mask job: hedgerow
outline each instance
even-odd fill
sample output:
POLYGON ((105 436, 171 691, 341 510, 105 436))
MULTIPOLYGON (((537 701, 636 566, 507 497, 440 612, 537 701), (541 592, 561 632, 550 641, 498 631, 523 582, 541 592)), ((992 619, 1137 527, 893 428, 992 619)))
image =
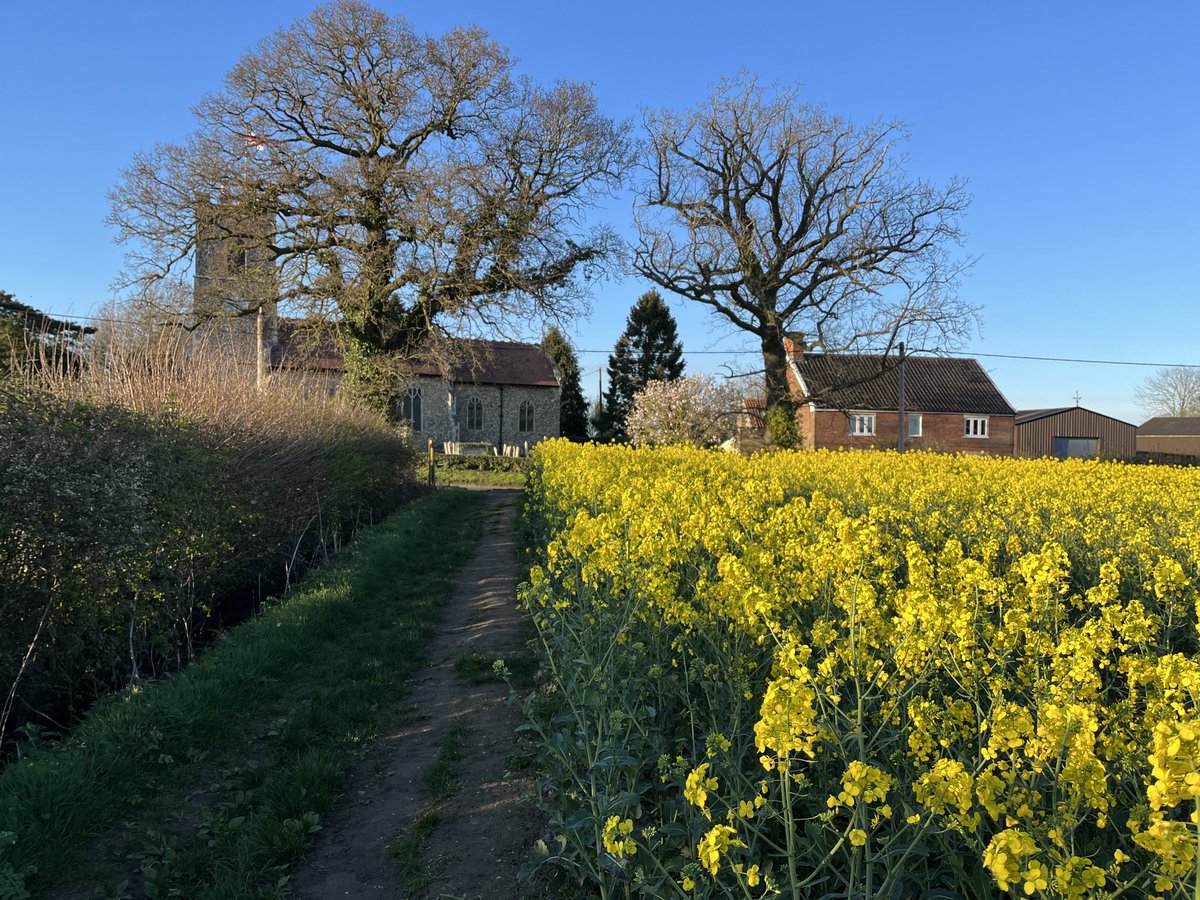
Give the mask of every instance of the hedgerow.
POLYGON ((339 546, 357 525, 376 520, 412 489, 412 454, 399 431, 371 412, 346 404, 310 384, 276 383, 261 390, 219 356, 157 345, 114 355, 79 372, 48 367, 0 382, 0 728, 0 745, 12 753, 47 730, 64 731, 90 702, 109 690, 183 666, 219 626, 246 618, 269 592, 285 587, 303 567, 339 546))

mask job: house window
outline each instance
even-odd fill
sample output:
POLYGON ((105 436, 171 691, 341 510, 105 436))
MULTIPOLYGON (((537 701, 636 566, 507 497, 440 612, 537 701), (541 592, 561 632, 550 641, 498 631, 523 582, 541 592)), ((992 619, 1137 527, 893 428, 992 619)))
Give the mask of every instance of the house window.
POLYGON ((401 405, 401 418, 409 421, 413 432, 422 432, 422 401, 421 390, 419 386, 409 387, 402 398, 401 405))
POLYGON ((922 428, 922 415, 909 413, 907 416, 907 436, 910 438, 917 438, 921 437, 923 433, 922 428))
POLYGON ((856 436, 873 436, 875 433, 875 414, 855 414, 850 416, 850 434, 856 436))
POLYGON ((988 435, 988 417, 984 416, 964 416, 964 437, 973 438, 986 438, 988 435))
POLYGON ((531 401, 526 400, 521 403, 519 409, 519 414, 518 431, 524 433, 534 432, 534 408, 531 401))
POLYGON ((468 400, 467 405, 467 422, 466 426, 468 430, 481 430, 483 426, 483 410, 482 401, 478 398, 473 397, 468 400))

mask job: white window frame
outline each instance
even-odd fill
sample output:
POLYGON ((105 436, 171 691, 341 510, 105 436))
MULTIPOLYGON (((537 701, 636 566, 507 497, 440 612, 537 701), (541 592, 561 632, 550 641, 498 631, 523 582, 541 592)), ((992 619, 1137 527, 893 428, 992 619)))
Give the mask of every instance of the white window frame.
POLYGON ((849 432, 851 436, 875 436, 876 421, 876 417, 875 413, 852 413, 849 418, 849 432))
POLYGON ((989 416, 964 416, 964 438, 981 439, 986 439, 989 435, 989 416))
POLYGON ((923 418, 921 413, 906 413, 907 423, 907 438, 918 438, 923 437, 923 418))

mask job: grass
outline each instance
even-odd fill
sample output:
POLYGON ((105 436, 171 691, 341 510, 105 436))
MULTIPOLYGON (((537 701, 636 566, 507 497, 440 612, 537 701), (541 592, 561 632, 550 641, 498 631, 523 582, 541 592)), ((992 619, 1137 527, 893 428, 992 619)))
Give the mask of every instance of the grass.
POLYGON ((424 664, 438 611, 450 592, 454 569, 469 557, 480 531, 479 496, 462 491, 443 491, 406 507, 257 619, 233 630, 184 673, 100 702, 63 746, 11 764, 0 775, 0 881, 40 889, 57 873, 90 871, 96 880, 136 870, 148 896, 227 897, 277 896, 286 890, 287 874, 346 782, 350 770, 380 726, 380 707, 402 696, 404 682, 424 664), (113 834, 141 834, 144 838, 133 848, 113 834))
MULTIPOLYGON (((522 458, 498 457, 468 457, 435 455, 435 483, 439 486, 462 484, 525 488, 529 460, 522 458)), ((419 482, 426 483, 428 475, 428 457, 419 453, 414 470, 415 476, 419 482)))
POLYGON ((505 678, 497 669, 497 664, 502 664, 507 671, 509 681, 516 690, 530 690, 535 684, 535 678, 539 663, 537 657, 532 654, 517 654, 498 660, 494 656, 478 653, 474 653, 459 658, 455 663, 455 673, 470 684, 497 683, 505 682, 505 678))
POLYGON ((477 470, 460 468, 448 469, 437 467, 435 476, 437 485, 441 486, 462 484, 510 487, 524 488, 527 477, 525 473, 519 471, 477 470))
POLYGON ((423 770, 421 778, 422 793, 428 805, 404 836, 389 847, 388 854, 396 863, 408 892, 418 892, 433 879, 422 850, 425 843, 441 820, 435 805, 456 795, 460 785, 457 766, 465 757, 465 745, 469 732, 465 725, 460 723, 453 726, 439 743, 438 758, 423 770))
POLYGON ((436 828, 440 821, 440 816, 436 811, 426 810, 416 821, 405 837, 398 841, 389 848, 389 855, 396 864, 406 887, 409 892, 416 892, 422 889, 432 880, 430 871, 422 852, 422 846, 436 828))
POLYGON ((457 793, 459 786, 457 763, 464 758, 463 746, 467 733, 465 726, 460 724, 453 727, 440 742, 438 758, 422 772, 422 789, 427 800, 436 802, 448 799, 457 793))

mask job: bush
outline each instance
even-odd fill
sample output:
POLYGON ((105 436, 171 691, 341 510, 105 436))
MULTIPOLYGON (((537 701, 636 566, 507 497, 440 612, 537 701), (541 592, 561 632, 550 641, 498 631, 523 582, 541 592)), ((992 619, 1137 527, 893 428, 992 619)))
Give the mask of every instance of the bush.
POLYGON ((632 443, 636 445, 663 444, 687 444, 697 446, 716 446, 736 434, 736 417, 741 408, 740 398, 729 386, 719 384, 710 376, 695 375, 668 381, 651 381, 634 396, 632 409, 627 420, 626 429, 632 443))
POLYGON ((103 363, 68 376, 50 365, 0 383, 0 586, 0 686, 6 698, 0 710, 0 746, 29 720, 64 728, 98 695, 147 675, 157 675, 185 664, 214 627, 243 619, 254 611, 265 592, 288 585, 298 569, 338 548, 359 523, 374 521, 412 491, 412 453, 399 433, 380 418, 303 384, 276 384, 260 393, 224 358, 174 342, 153 342, 107 356, 103 363))

